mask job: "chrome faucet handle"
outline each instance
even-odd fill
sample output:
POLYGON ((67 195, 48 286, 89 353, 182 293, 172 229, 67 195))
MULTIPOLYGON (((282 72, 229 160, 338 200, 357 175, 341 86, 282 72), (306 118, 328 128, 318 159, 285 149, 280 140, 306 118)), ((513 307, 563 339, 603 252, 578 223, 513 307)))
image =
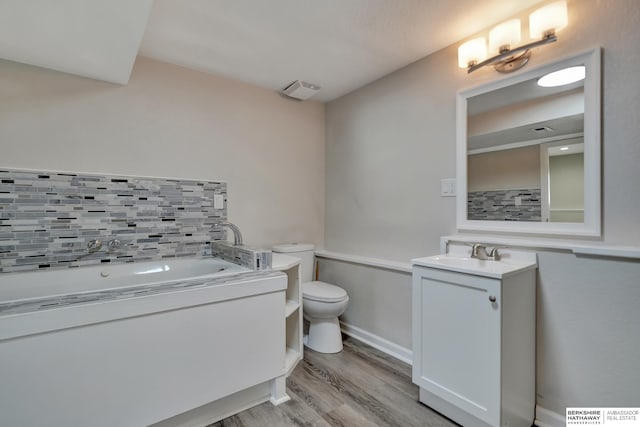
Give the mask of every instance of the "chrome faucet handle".
POLYGON ((498 251, 500 249, 504 249, 509 247, 507 246, 494 246, 496 247, 492 247, 488 254, 489 258, 498 261, 500 260, 500 255, 498 251))
POLYGON ((486 259, 487 254, 486 253, 486 246, 480 243, 474 243, 472 244, 467 244, 472 247, 471 254, 471 258, 486 259))
POLYGON ((484 246, 480 243, 468 243, 464 242, 463 244, 472 248, 471 255, 472 257, 476 255, 477 255, 478 249, 478 248, 484 246))
POLYGON ((118 239, 112 239, 107 242, 107 246, 109 250, 114 250, 122 246, 122 242, 118 239))
POLYGON ((103 245, 102 241, 98 239, 91 239, 87 244, 87 248, 89 252, 93 252, 97 251, 101 249, 103 245))

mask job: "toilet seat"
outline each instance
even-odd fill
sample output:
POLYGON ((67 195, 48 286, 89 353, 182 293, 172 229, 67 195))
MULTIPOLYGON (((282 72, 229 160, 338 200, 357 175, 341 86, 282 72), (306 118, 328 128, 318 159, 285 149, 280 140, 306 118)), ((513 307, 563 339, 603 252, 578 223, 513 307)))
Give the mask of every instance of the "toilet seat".
POLYGON ((313 281, 311 282, 303 283, 302 286, 303 298, 315 301, 331 303, 343 301, 347 296, 346 291, 340 287, 319 281, 313 281))

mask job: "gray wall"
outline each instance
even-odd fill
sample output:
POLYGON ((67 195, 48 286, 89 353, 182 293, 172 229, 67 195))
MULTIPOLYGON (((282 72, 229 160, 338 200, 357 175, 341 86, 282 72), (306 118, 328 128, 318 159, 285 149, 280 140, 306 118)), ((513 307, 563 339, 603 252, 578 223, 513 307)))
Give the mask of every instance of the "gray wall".
POLYGON ((340 317, 341 321, 353 326, 361 328, 372 334, 382 337, 393 337, 392 342, 406 349, 411 349, 412 344, 411 327, 411 274, 380 268, 371 268, 367 266, 340 261, 320 258, 318 262, 319 277, 328 283, 337 283, 346 291, 350 298, 347 311, 340 317))
POLYGON ((0 60, 0 167, 125 175, 228 181, 228 218, 240 227, 248 244, 267 245, 284 241, 309 241, 322 245, 324 236, 324 105, 316 102, 297 102, 285 99, 277 93, 239 82, 139 57, 127 86, 105 83, 29 66, 0 60))
POLYGON ((584 153, 576 153, 578 154, 553 156, 549 157, 550 193, 550 209, 584 209, 584 192, 583 187, 584 165, 584 153))
MULTIPOLYGON (((499 74, 488 67, 470 75, 457 67, 457 45, 453 45, 326 105, 326 215, 325 232, 326 250, 401 261, 439 253, 438 237, 456 232, 454 198, 439 197, 440 178, 455 177, 455 97, 457 91, 501 78, 499 74)), ((640 371, 636 366, 640 356, 640 340, 635 332, 640 321, 637 303, 640 298, 640 263, 578 257, 552 252, 540 255, 537 375, 538 404, 563 415, 565 406, 595 405, 610 406, 640 405, 640 371)), ((603 46, 603 201, 604 241, 609 244, 638 245, 640 234, 638 215, 640 211, 640 129, 637 125, 640 94, 637 72, 640 67, 640 10, 637 0, 569 0, 569 26, 559 34, 559 42, 533 51, 533 66, 599 46, 603 46)), ((355 305, 344 314, 350 323, 401 345, 406 342, 411 307, 405 297, 402 305, 391 304, 372 319, 360 305, 355 305), (380 328, 384 324, 395 324, 394 330, 380 328)), ((368 300, 375 301, 394 293, 388 287, 396 287, 402 296, 410 287, 410 280, 393 281, 373 268, 368 275, 353 267, 331 275, 336 284, 346 283, 357 294, 369 294, 368 300)))
POLYGON ((494 151, 467 156, 468 192, 531 188, 540 188, 541 183, 540 160, 540 146, 535 144, 530 146, 494 151))

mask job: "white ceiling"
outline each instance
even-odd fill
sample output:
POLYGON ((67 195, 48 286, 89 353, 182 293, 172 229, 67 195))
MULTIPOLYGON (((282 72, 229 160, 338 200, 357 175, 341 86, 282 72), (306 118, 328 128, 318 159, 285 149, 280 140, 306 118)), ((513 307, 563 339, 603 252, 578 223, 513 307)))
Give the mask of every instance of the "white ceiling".
MULTIPOLYGON (((468 150, 475 150, 489 148, 497 148, 511 144, 527 142, 531 144, 538 140, 538 143, 545 142, 549 142, 550 137, 561 141, 563 136, 568 137, 583 133, 584 129, 584 114, 576 114, 524 125, 501 130, 486 134, 471 136, 468 139, 468 150), (547 127, 549 131, 539 132, 535 132, 533 129, 547 127)), ((558 154, 572 154, 577 151, 573 151, 570 153, 559 152, 558 154)))
POLYGON ((145 28, 151 5, 153 0, 0 0, 0 58, 6 59, 115 83, 127 84, 145 28))
POLYGON ((298 78, 319 85, 323 88, 313 99, 323 101, 334 99, 438 50, 480 31, 540 2, 539 0, 190 0, 58 0, 1 0, 0 5, 0 57, 7 59, 112 82, 127 83, 138 47, 141 55, 199 70, 214 73, 277 91, 298 78))

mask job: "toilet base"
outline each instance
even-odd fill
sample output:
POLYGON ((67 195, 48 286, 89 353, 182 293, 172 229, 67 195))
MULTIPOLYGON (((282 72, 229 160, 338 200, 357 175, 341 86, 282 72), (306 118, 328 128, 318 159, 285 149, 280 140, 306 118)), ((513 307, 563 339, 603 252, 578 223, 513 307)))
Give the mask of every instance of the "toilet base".
POLYGON ((309 328, 309 333, 304 338, 304 345, 317 352, 324 353, 337 353, 343 351, 342 337, 339 322, 337 317, 329 319, 307 319, 310 321, 309 328))

